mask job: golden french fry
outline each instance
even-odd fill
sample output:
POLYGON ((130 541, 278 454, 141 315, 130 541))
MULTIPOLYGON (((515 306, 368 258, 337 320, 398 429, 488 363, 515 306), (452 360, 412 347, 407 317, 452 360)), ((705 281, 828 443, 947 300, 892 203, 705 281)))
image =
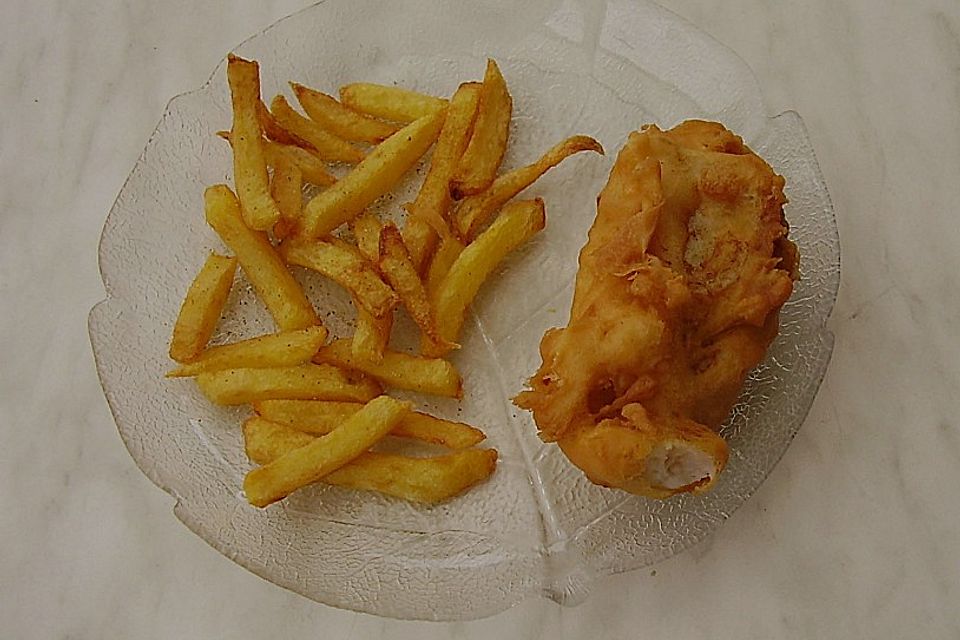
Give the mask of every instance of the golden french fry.
POLYGON ((314 153, 296 146, 282 144, 270 141, 265 141, 265 154, 269 166, 276 167, 281 157, 285 156, 292 160, 300 171, 304 181, 319 186, 328 186, 336 183, 336 178, 329 173, 321 158, 314 153))
POLYGON ((197 384, 204 395, 214 403, 220 405, 236 405, 271 399, 306 399, 323 400, 366 401, 380 394, 380 387, 371 380, 354 376, 334 366, 318 364, 304 364, 288 367, 266 368, 240 368, 201 373, 196 376, 197 384))
POLYGON ((372 143, 376 144, 387 138, 401 128, 396 125, 372 118, 341 104, 338 100, 331 96, 296 83, 290 83, 293 90, 302 108, 310 118, 334 134, 346 140, 372 143))
POLYGON ((298 236, 289 238, 280 247, 281 254, 287 262, 314 270, 329 278, 348 290, 365 309, 375 316, 382 317, 395 307, 398 296, 381 280, 379 275, 354 247, 344 242, 333 239, 327 240, 307 240, 298 236))
MULTIPOLYGON (((353 354, 356 358, 377 363, 381 362, 389 342, 394 320, 394 313, 390 312, 380 317, 375 316, 362 307, 357 300, 353 300, 357 311, 356 329, 353 336, 352 345, 353 354)), ((356 239, 358 249, 365 259, 376 266, 379 256, 379 240, 382 224, 373 214, 363 213, 349 223, 356 239)))
POLYGON ((591 151, 604 155, 603 147, 595 140, 587 136, 578 136, 568 138, 554 146, 535 162, 497 177, 487 189, 480 193, 463 199, 459 203, 453 217, 456 231, 465 242, 470 242, 485 223, 507 202, 569 156, 582 151, 591 151))
MULTIPOLYGON (((532 201, 518 201, 507 205, 493 223, 460 253, 437 289, 433 302, 441 336, 448 341, 456 341, 464 320, 464 314, 483 283, 503 258, 546 226, 543 200, 537 199, 532 201)), ((446 352, 445 347, 425 340, 421 345, 425 355, 436 357, 446 352)))
POLYGON ((263 230, 271 228, 281 214, 269 193, 267 168, 262 147, 262 134, 257 115, 257 105, 260 99, 259 64, 230 54, 228 58, 227 73, 231 94, 233 113, 232 135, 233 143, 234 178, 244 221, 252 229, 263 230))
POLYGON ((313 153, 317 151, 316 146, 293 132, 285 128, 271 112, 263 102, 261 98, 257 100, 257 116, 264 135, 269 141, 286 146, 294 146, 309 152, 313 153))
MULTIPOLYGON (((268 400, 254 403, 254 411, 264 419, 315 435, 322 435, 334 429, 361 408, 363 404, 348 402, 297 400, 268 400)), ((409 438, 454 449, 466 449, 486 439, 484 433, 480 430, 463 423, 445 420, 419 412, 410 412, 391 432, 392 436, 409 438)))
POLYGON ((384 395, 372 400, 336 429, 304 446, 290 450, 267 464, 248 473, 244 481, 244 491, 249 502, 255 506, 264 507, 287 496, 294 490, 317 481, 358 457, 390 431, 402 417, 410 411, 410 404, 384 395))
POLYGON ((415 200, 406 206, 408 216, 403 232, 403 237, 418 273, 424 273, 428 259, 434 248, 438 234, 447 235, 448 226, 445 221, 450 204, 450 183, 469 140, 477 110, 481 85, 477 83, 463 83, 457 90, 450 102, 442 129, 432 156, 429 170, 415 200))
POLYGON ((380 234, 383 226, 379 219, 372 214, 365 212, 354 219, 350 221, 350 227, 355 237, 358 249, 365 259, 375 265, 379 259, 380 234))
MULTIPOLYGON (((322 160, 313 152, 298 146, 276 142, 272 140, 263 139, 262 146, 267 166, 274 167, 278 164, 278 159, 281 155, 288 156, 297 166, 300 170, 304 181, 319 186, 328 186, 337 181, 334 175, 330 174, 322 160)), ((216 134, 230 143, 230 132, 220 131, 216 134)))
POLYGON ((424 285, 411 260, 399 231, 394 224, 388 223, 382 227, 380 238, 378 266, 381 273, 396 293, 414 321, 425 335, 448 348, 455 348, 456 345, 446 345, 438 333, 437 323, 424 285))
POLYGON ((244 438, 245 452, 250 461, 260 465, 265 465, 280 457, 289 451, 303 447, 315 440, 315 436, 279 423, 272 422, 262 417, 254 416, 244 421, 242 430, 244 438))
POLYGON ((354 110, 373 117, 405 123, 409 123, 424 117, 437 114, 447 105, 447 100, 422 94, 402 88, 368 83, 353 83, 341 87, 339 91, 341 103, 354 110))
POLYGON ((403 227, 402 236, 411 258, 413 264, 418 274, 424 273, 425 267, 436 248, 437 242, 437 232, 425 219, 408 216, 403 227))
POLYGON ((167 377, 195 376, 201 373, 226 369, 249 368, 270 368, 292 366, 308 362, 322 346, 327 336, 327 330, 320 325, 300 330, 283 332, 261 336, 233 343, 208 348, 195 360, 179 367, 168 373, 167 377))
POLYGON ((351 344, 352 351, 355 358, 373 363, 380 363, 388 346, 395 316, 392 311, 380 317, 375 316, 362 307, 355 299, 355 305, 357 309, 356 327, 351 344))
POLYGON ((189 287, 174 327, 169 352, 171 359, 181 363, 193 361, 201 354, 214 331, 219 320, 234 279, 237 260, 233 257, 227 257, 211 253, 189 287))
POLYGON ((341 225, 353 219, 380 196, 390 190, 417 161, 435 141, 444 118, 443 111, 417 120, 403 128, 371 151, 358 166, 329 189, 315 196, 307 205, 305 211, 305 231, 311 238, 326 235, 341 225))
POLYGON ((459 374, 454 366, 446 360, 421 357, 394 351, 385 351, 381 363, 375 363, 359 360, 352 355, 351 339, 340 339, 322 348, 314 358, 314 362, 328 363, 362 372, 388 386, 430 394, 449 397, 460 397, 462 393, 462 382, 459 374))
POLYGON ((281 217, 274 226, 273 232, 277 238, 282 239, 294 232, 302 213, 303 198, 302 189, 302 173, 294 160, 288 154, 279 154, 273 167, 273 174, 271 182, 271 194, 280 209, 281 217))
POLYGON ((507 146, 512 109, 512 100, 503 77, 495 61, 488 59, 485 75, 480 94, 478 110, 471 137, 465 151, 463 153, 452 181, 452 191, 456 197, 480 192, 493 182, 500 165, 507 146))
MULTIPOLYGON (((354 305, 357 311, 356 327, 352 342, 353 355, 359 359, 379 363, 389 342, 395 314, 391 311, 379 317, 372 314, 354 297, 354 305)), ((364 213, 349 222, 357 243, 357 248, 366 260, 376 267, 379 256, 379 238, 382 225, 376 217, 369 213, 364 213)))
MULTIPOLYGON (((489 477, 495 469, 498 455, 495 449, 468 449, 437 457, 416 458, 384 453, 366 452, 319 480, 324 483, 349 488, 374 491, 411 501, 425 503, 437 503, 456 496, 489 477)), ((246 454, 253 463, 267 465, 289 452, 311 444, 317 438, 286 426, 252 417, 244 423, 243 429, 246 454)))
POLYGON ((372 452, 367 453, 326 477, 325 481, 339 486, 362 490, 375 491, 410 501, 431 504, 439 503, 457 496, 490 477, 495 472, 498 455, 496 449, 467 449, 436 457, 418 458, 372 452))
POLYGON ((318 155, 325 160, 354 164, 360 162, 364 156, 361 150, 326 130, 317 123, 300 114, 293 109, 282 95, 276 95, 271 103, 270 110, 273 116, 280 125, 297 136, 306 140, 315 148, 318 155))
POLYGON ((456 238, 452 236, 442 239, 430 262, 425 283, 428 296, 431 301, 435 300, 436 293, 443 279, 464 248, 464 245, 456 238))
POLYGON ((240 206, 233 192, 226 185, 214 185, 205 191, 205 213, 207 222, 235 254, 238 262, 260 298, 265 304, 280 329, 285 331, 305 328, 319 323, 316 313, 299 284, 294 278, 264 233, 249 229, 240 217, 240 206))

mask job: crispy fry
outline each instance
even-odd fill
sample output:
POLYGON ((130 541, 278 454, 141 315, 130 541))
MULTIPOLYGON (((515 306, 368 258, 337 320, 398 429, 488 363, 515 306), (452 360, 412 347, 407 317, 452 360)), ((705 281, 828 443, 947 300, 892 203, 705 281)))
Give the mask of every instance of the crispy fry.
POLYGON ((327 330, 320 325, 299 330, 266 335, 233 343, 208 348, 194 361, 179 367, 168 373, 167 377, 193 376, 202 373, 226 369, 247 368, 270 368, 292 366, 308 362, 316 353, 326 340, 327 330))
POLYGON ((451 236, 442 240, 438 248, 431 259, 425 284, 431 304, 442 281, 464 248, 464 245, 456 238, 451 236))
POLYGON ((340 102, 354 110, 378 118, 405 123, 409 123, 421 118, 438 113, 447 105, 447 100, 422 94, 402 88, 368 83, 352 83, 339 88, 340 102))
POLYGON ((402 236, 417 274, 423 274, 432 254, 436 250, 437 242, 437 232, 425 219, 408 216, 403 227, 402 236))
POLYGON ((452 182, 452 191, 456 197, 477 193, 485 189, 493 182, 506 150, 512 111, 512 100, 503 77, 495 61, 489 58, 480 94, 478 110, 471 138, 461 158, 452 182))
POLYGON ((315 148, 318 155, 322 158, 329 161, 355 164, 363 160, 363 153, 357 148, 326 130, 318 124, 295 111, 282 95, 276 95, 271 103, 270 109, 273 116, 281 126, 307 141, 315 148))
MULTIPOLYGON (((375 316, 367 311, 355 298, 354 303, 357 310, 356 327, 352 342, 353 355, 357 358, 375 363, 381 362, 389 341, 395 315, 391 311, 380 317, 375 316)), ((369 213, 364 213, 351 221, 350 225, 356 239, 358 249, 363 257, 376 267, 379 256, 379 241, 382 225, 376 217, 369 213)))
POLYGON ((291 450, 265 465, 248 473, 244 481, 244 490, 250 503, 256 506, 264 507, 286 496, 298 488, 317 481, 361 455, 370 447, 390 431, 402 417, 410 411, 410 404, 385 396, 381 396, 369 402, 335 430, 324 436, 317 438, 305 446, 291 450))
POLYGON ((399 126, 369 117, 341 104, 338 100, 331 96, 296 83, 290 83, 293 90, 301 106, 310 118, 334 134, 346 140, 377 144, 399 130, 399 126))
MULTIPOLYGON (((284 144, 270 140, 263 139, 262 146, 267 166, 274 167, 278 164, 278 158, 282 155, 288 156, 297 166, 300 170, 304 181, 319 186, 328 186, 336 182, 336 178, 329 172, 321 159, 313 152, 298 146, 284 144)), ((216 134, 230 143, 230 132, 220 131, 216 134)))
POLYGON ((443 121, 443 112, 415 120, 375 148, 361 163, 329 189, 316 196, 307 204, 305 212, 305 231, 311 238, 328 234, 338 227, 354 218, 379 197, 391 189, 435 141, 443 121))
POLYGON ((382 362, 384 353, 388 347, 395 315, 391 312, 379 317, 375 316, 367 311, 355 300, 357 311, 356 327, 351 343, 353 356, 359 360, 365 361, 376 364, 382 362))
POLYGON ((259 65, 255 62, 245 60, 231 54, 228 58, 227 73, 233 111, 233 150, 234 178, 244 221, 249 227, 259 230, 270 229, 280 216, 280 212, 269 193, 267 168, 262 147, 262 134, 256 111, 260 98, 259 65))
POLYGON ((396 293, 414 321, 425 335, 449 349, 455 348, 456 345, 446 344, 439 335, 436 320, 424 285, 411 260, 399 231, 394 224, 388 223, 382 227, 380 238, 378 266, 380 271, 396 293))
POLYGON ((304 181, 319 186, 328 186, 336 183, 336 178, 329 173, 321 158, 314 153, 293 145, 284 145, 270 141, 265 141, 265 154, 269 165, 276 167, 281 156, 287 156, 292 160, 300 171, 304 181))
POLYGON ((423 274, 429 257, 434 249, 438 234, 447 235, 448 226, 445 221, 450 204, 450 182, 467 145, 476 115, 481 85, 477 83, 463 83, 450 101, 445 120, 432 156, 430 167, 415 201, 405 206, 408 216, 403 233, 404 239, 418 273, 423 274))
POLYGON ((175 324, 169 351, 170 358, 181 363, 193 361, 201 354, 214 331, 219 320, 233 282, 236 269, 237 258, 223 256, 211 253, 194 279, 185 297, 175 324))
POLYGON ((461 200, 454 214, 455 228, 459 236, 466 242, 470 242, 477 234, 482 226, 507 202, 538 179, 551 168, 555 166, 571 155, 583 151, 591 151, 604 155, 603 147, 595 140, 587 136, 573 136, 555 145, 534 163, 501 175, 484 191, 461 200))
POLYGON ((257 100, 257 117, 264 135, 268 141, 287 146, 295 147, 313 153, 317 151, 316 146, 293 132, 285 128, 271 112, 263 102, 261 98, 257 100))
POLYGON ((429 504, 439 503, 457 496, 490 477, 496 469, 497 453, 496 449, 469 449, 431 458, 417 458, 373 452, 366 453, 359 459, 327 476, 327 481, 338 486, 375 491, 407 500, 429 504))
MULTIPOLYGON (((433 302, 441 336, 450 341, 457 341, 466 310, 476 295, 481 285, 505 256, 545 227, 545 216, 543 200, 537 199, 532 201, 517 201, 506 206, 492 225, 462 251, 438 287, 433 302)), ((444 346, 425 342, 421 344, 424 355, 439 356, 445 353, 444 346)))
POLYGON ((334 366, 321 364, 304 364, 288 367, 266 368, 240 368, 202 373, 195 377, 199 388, 213 403, 221 405, 236 405, 271 399, 297 399, 366 401, 380 394, 380 387, 371 380, 351 375, 334 366))
POLYGON ((290 237, 280 247, 281 254, 288 263, 306 267, 322 274, 333 280, 349 291, 366 310, 378 318, 386 315, 397 303, 397 296, 380 278, 378 274, 362 256, 357 249, 344 242, 332 239, 328 241, 318 240, 312 241, 297 237, 290 237))
MULTIPOLYGON (((250 461, 260 465, 266 465, 288 452, 305 446, 316 440, 315 436, 280 423, 273 422, 261 416, 253 416, 243 422, 243 431, 245 452, 250 461)), ((324 432, 328 433, 339 424, 324 432)))
POLYGON ((271 182, 271 194, 280 209, 281 217, 274 226, 273 232, 276 237, 280 239, 284 238, 295 230, 302 213, 303 198, 302 189, 302 173, 293 159, 288 154, 279 154, 273 167, 273 174, 271 182))
MULTIPOLYGON (((496 468, 497 453, 495 449, 469 449, 431 458, 415 458, 383 453, 370 452, 364 453, 342 467, 320 479, 323 483, 361 490, 370 490, 415 502, 436 503, 456 496, 489 477, 496 468)), ((244 423, 243 429, 246 453, 253 462, 266 465, 293 450, 301 448, 315 441, 314 437, 282 425, 252 417, 244 423)))
POLYGON ((381 362, 376 364, 359 360, 353 356, 350 339, 340 339, 322 348, 314 358, 314 362, 324 362, 360 371, 388 386, 447 397, 460 397, 462 393, 462 382, 459 374, 454 366, 445 360, 420 357, 396 351, 385 351, 381 362))
POLYGON ((350 227, 355 237, 358 249, 365 259, 375 265, 379 259, 379 254, 380 236, 383 225, 377 217, 370 213, 366 212, 353 219, 350 223, 350 227))
MULTIPOLYGON (((361 403, 327 401, 293 400, 269 400, 254 403, 254 410, 264 419, 315 435, 322 435, 334 429, 362 407, 361 403)), ((466 449, 486 439, 483 432, 467 424, 445 420, 419 412, 412 412, 401 420, 390 435, 409 438, 454 449, 466 449)))
POLYGON ((315 311, 299 285, 272 246, 264 233, 249 229, 240 218, 240 206, 233 192, 224 185, 214 185, 205 191, 205 213, 207 222, 218 234, 226 245, 233 250, 241 267, 260 298, 265 304, 280 329, 285 331, 305 328, 319 323, 315 311))

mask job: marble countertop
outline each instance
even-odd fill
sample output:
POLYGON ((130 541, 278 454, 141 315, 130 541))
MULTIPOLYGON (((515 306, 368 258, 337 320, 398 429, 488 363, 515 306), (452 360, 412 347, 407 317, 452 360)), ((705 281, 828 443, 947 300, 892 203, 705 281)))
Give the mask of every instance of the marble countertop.
POLYGON ((86 331, 86 313, 103 295, 95 254, 105 214, 171 96, 199 86, 229 47, 305 4, 302 0, 259 2, 29 2, 7 2, 0 43, 0 202, 0 540, 0 621, 10 638, 244 638, 251 637, 408 638, 780 638, 960 638, 960 424, 954 414, 960 407, 960 225, 956 223, 960 184, 960 8, 953 0, 877 4, 871 0, 811 0, 807 2, 665 0, 661 2, 735 49, 757 73, 771 114, 792 108, 804 117, 836 208, 843 247, 843 286, 831 321, 837 346, 823 387, 800 434, 765 485, 715 535, 690 551, 654 567, 601 580, 588 602, 570 609, 536 597, 485 621, 451 624, 400 622, 332 609, 273 586, 222 557, 172 517, 172 500, 140 474, 120 441, 97 381, 86 331))

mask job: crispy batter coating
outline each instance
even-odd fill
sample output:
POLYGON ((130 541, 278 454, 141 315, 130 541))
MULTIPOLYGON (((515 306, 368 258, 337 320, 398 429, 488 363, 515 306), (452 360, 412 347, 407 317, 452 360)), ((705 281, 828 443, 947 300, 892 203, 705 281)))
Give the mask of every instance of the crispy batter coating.
POLYGON ((784 179, 719 123, 688 121, 666 132, 650 124, 629 136, 598 199, 597 216, 581 254, 569 325, 546 332, 540 347, 543 364, 514 402, 533 412, 542 440, 556 442, 593 482, 660 499, 682 491, 703 491, 711 486, 727 461, 727 444, 715 433, 733 406, 748 372, 759 363, 778 330, 778 311, 791 294, 798 267, 798 251, 787 238, 788 227, 782 212, 784 179))

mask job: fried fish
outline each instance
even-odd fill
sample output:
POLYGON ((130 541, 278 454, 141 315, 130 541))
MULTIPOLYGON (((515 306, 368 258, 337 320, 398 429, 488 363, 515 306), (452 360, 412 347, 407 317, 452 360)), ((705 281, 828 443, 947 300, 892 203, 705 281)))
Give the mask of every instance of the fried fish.
POLYGON ((784 180, 737 136, 718 123, 689 120, 666 132, 650 124, 629 136, 598 199, 597 215, 581 253, 569 325, 546 332, 540 346, 543 364, 514 403, 533 412, 542 440, 555 443, 594 483, 656 498, 709 489, 727 462, 728 446, 716 432, 730 413, 749 371, 759 363, 778 331, 779 310, 791 295, 800 260, 783 214, 784 180))

